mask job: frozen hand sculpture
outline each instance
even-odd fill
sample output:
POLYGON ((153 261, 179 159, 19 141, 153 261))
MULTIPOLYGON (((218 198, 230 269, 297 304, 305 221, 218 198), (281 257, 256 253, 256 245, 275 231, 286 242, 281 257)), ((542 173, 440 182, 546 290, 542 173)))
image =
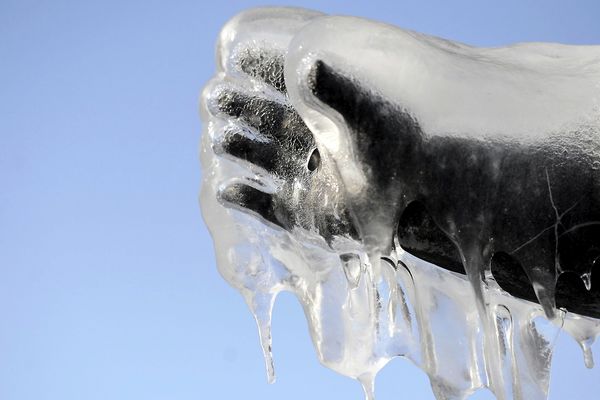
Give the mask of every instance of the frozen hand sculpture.
POLYGON ((501 48, 475 48, 356 18, 333 17, 298 9, 257 9, 238 15, 223 29, 218 46, 218 73, 203 93, 202 117, 207 124, 202 144, 203 177, 202 212, 214 238, 220 271, 244 296, 256 317, 270 379, 274 379, 270 342, 270 316, 275 297, 282 289, 295 293, 303 306, 318 355, 322 364, 362 382, 368 399, 372 397, 374 376, 392 357, 405 356, 428 373, 437 399, 463 399, 479 387, 489 387, 499 399, 546 399, 553 342, 561 328, 579 341, 589 368, 593 363, 589 347, 600 331, 600 282, 592 272, 600 262, 600 47, 547 44, 522 44, 501 48))

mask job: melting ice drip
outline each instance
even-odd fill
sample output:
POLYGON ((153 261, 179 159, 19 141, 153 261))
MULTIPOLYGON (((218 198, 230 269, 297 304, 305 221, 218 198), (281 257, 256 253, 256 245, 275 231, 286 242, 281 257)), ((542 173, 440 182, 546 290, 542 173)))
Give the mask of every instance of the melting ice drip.
POLYGON ((220 36, 217 57, 218 72, 203 92, 202 117, 206 124, 201 153, 204 177, 201 201, 204 218, 213 236, 220 273, 243 294, 257 321, 269 379, 274 381, 270 329, 271 313, 277 293, 293 292, 302 304, 319 360, 328 367, 362 382, 368 400, 374 397, 374 377, 393 357, 407 357, 428 374, 437 399, 463 399, 480 387, 489 387, 499 399, 546 399, 553 344, 561 328, 581 344, 588 368, 593 366, 590 347, 600 330, 600 281, 591 273, 600 263, 600 47, 547 44, 522 44, 501 48, 475 48, 356 18, 327 16, 306 10, 274 8, 247 11, 227 23, 220 36))

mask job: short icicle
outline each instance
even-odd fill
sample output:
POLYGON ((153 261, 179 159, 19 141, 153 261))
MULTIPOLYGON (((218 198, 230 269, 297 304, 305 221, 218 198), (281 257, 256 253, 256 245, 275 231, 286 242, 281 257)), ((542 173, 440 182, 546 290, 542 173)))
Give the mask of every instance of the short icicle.
POLYGON ((256 322, 258 329, 259 337, 265 363, 268 383, 270 384, 274 383, 276 379, 272 354, 272 343, 271 326, 272 310, 276 294, 266 293, 261 293, 260 292, 245 296, 256 322))

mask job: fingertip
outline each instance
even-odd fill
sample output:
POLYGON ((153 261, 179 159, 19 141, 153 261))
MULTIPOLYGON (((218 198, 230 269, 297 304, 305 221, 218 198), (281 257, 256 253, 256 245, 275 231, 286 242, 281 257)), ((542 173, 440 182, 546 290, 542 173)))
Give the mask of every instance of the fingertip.
POLYGON ((277 150, 271 141, 266 140, 262 140, 257 137, 251 137, 234 128, 234 130, 226 131, 217 147, 216 154, 227 154, 238 159, 242 160, 264 169, 268 172, 274 172, 278 157, 277 150))
POLYGON ((316 59, 309 69, 306 81, 311 94, 324 103, 339 111, 352 105, 360 94, 360 89, 351 78, 336 70, 321 59, 316 59))
POLYGON ((202 102, 202 106, 211 117, 216 117, 224 113, 224 109, 227 104, 231 103, 233 90, 227 86, 227 85, 222 79, 216 79, 208 83, 203 90, 201 96, 202 102))
POLYGON ((299 8, 283 7, 260 7, 243 11, 229 20, 221 30, 217 43, 217 64, 220 71, 231 72, 231 62, 237 47, 242 44, 268 43, 271 48, 286 49, 291 39, 301 28, 314 19, 323 15, 319 12, 299 8))
POLYGON ((286 86, 284 76, 284 56, 281 50, 269 48, 262 48, 254 46, 247 46, 239 50, 235 66, 240 72, 252 78, 264 83, 282 93, 286 93, 286 86))
POLYGON ((219 190, 217 194, 217 198, 223 205, 240 209, 244 211, 254 212, 267 221, 280 226, 274 207, 273 199, 273 195, 262 191, 251 186, 241 183, 233 183, 219 190))
POLYGON ((219 190, 217 196, 219 201, 236 205, 240 207, 256 211, 265 211, 272 205, 272 195, 255 188, 246 184, 240 183, 233 183, 219 190))
POLYGON ((318 96, 318 91, 319 93, 318 87, 326 68, 325 64, 322 60, 318 59, 309 67, 306 80, 308 86, 313 95, 318 96))

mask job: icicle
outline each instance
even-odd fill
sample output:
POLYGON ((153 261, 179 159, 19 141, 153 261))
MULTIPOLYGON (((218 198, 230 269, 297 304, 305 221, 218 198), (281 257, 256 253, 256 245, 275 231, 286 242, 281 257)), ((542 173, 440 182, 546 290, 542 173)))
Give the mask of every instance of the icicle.
POLYGON ((495 311, 495 323, 498 334, 499 354, 499 367, 501 371, 503 384, 503 391, 504 397, 508 399, 521 398, 516 375, 516 368, 514 355, 513 334, 513 326, 512 315, 506 306, 502 305, 497 305, 495 311), (517 391, 515 394, 515 388, 517 391))
POLYGON ((600 332, 600 320, 599 320, 567 314, 564 324, 564 329, 578 344, 582 350, 583 354, 584 363, 587 368, 594 368, 594 362, 592 350, 592 346, 600 332))
POLYGON ((585 340, 582 340, 578 342, 583 352, 585 366, 589 369, 592 369, 594 366, 594 362, 592 350, 592 345, 594 341, 594 339, 593 338, 589 338, 585 340))
POLYGON ((374 383, 375 377, 371 374, 364 374, 357 378, 357 379, 360 383, 362 386, 365 395, 365 399, 368 400, 375 400, 375 387, 374 383))
POLYGON ((554 319, 556 316, 556 306, 554 294, 555 294, 554 288, 551 289, 547 287, 536 281, 533 281, 532 284, 534 291, 539 302, 543 309, 545 314, 548 319, 554 319))
POLYGON ((256 322, 258 329, 259 337, 265 363, 268 383, 271 384, 275 382, 276 377, 274 369, 274 364, 272 354, 272 341, 271 330, 272 310, 274 302, 276 296, 266 293, 257 293, 248 295, 247 301, 250 307, 256 322))

